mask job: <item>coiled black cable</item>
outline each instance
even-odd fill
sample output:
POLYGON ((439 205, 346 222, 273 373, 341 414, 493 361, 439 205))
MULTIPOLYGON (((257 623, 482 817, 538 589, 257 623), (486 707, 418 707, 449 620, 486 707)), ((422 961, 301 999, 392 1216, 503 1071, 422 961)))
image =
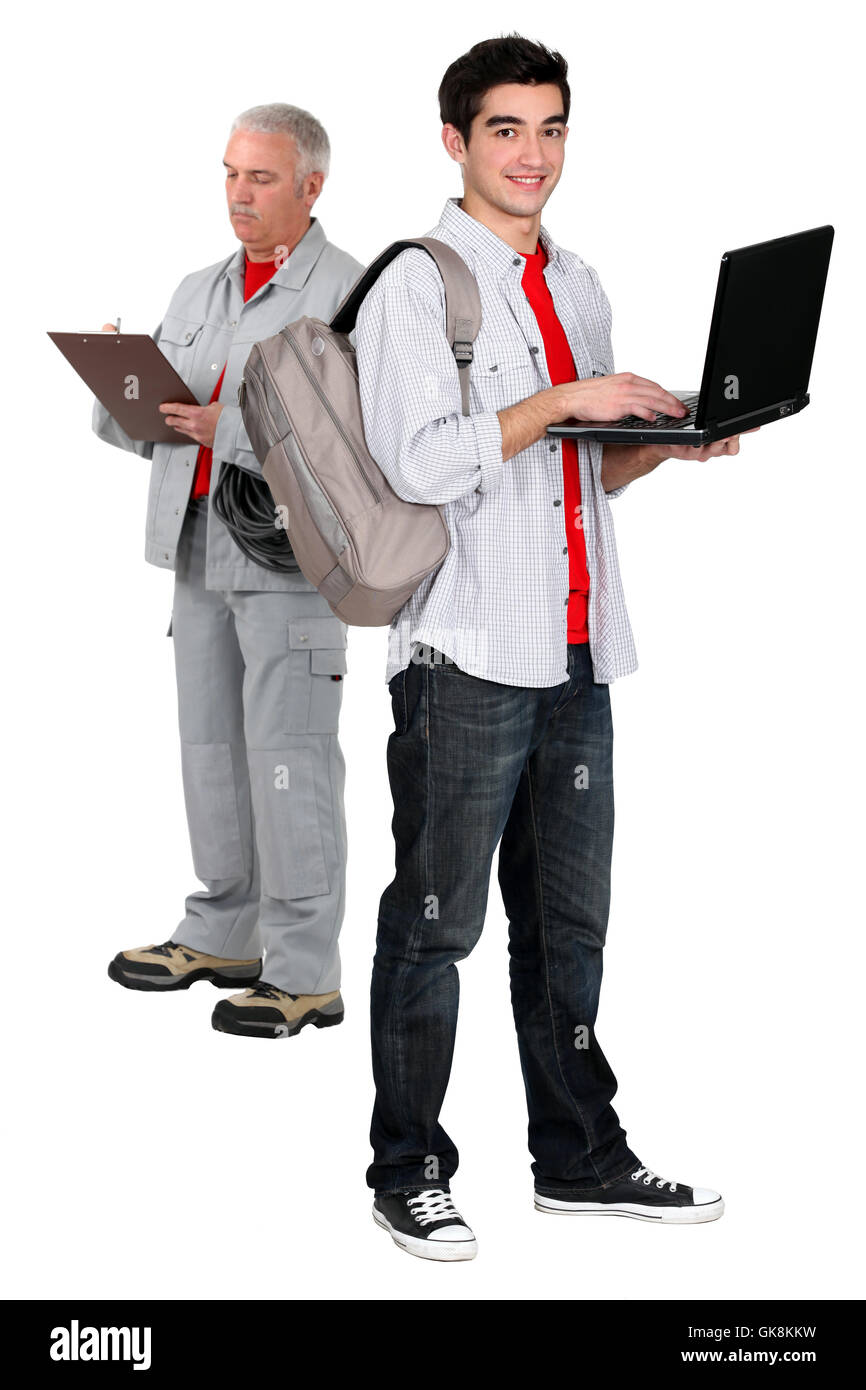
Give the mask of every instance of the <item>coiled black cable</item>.
POLYGON ((223 462, 211 501, 213 510, 229 531, 238 547, 249 559, 266 569, 280 573, 300 573, 285 527, 277 526, 277 512, 273 497, 264 479, 236 465, 223 462))

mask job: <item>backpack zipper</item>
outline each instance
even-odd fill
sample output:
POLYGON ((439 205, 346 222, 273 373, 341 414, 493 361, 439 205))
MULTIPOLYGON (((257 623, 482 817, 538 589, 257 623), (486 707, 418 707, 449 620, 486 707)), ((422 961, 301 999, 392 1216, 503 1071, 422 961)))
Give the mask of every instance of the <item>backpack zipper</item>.
MULTIPOLYGON (((382 499, 367 474, 359 456, 336 414, 321 389, 318 382, 305 360, 300 349, 286 329, 280 334, 290 346, 318 398, 343 441, 345 446, 368 490, 376 503, 380 504, 382 499)), ((276 385, 263 357, 262 361, 276 391, 276 385)))
POLYGON ((239 404, 243 407, 247 391, 251 387, 260 409, 270 424, 275 443, 280 439, 280 432, 270 411, 265 394, 254 373, 250 373, 249 381, 244 377, 238 390, 239 404), (243 392, 243 399, 240 397, 243 392))
MULTIPOLYGON (((244 399, 250 386, 262 412, 271 426, 274 442, 279 444, 285 436, 281 435, 267 402, 266 395, 255 373, 251 372, 248 380, 244 377, 239 388, 239 404, 243 404, 244 399)), ((263 354, 259 350, 259 360, 262 368, 273 384, 273 377, 265 361, 263 354)), ((318 483, 323 495, 333 509, 333 502, 327 491, 318 483)), ((295 437, 295 442, 303 457, 303 452, 297 439, 290 427, 288 433, 295 437)))

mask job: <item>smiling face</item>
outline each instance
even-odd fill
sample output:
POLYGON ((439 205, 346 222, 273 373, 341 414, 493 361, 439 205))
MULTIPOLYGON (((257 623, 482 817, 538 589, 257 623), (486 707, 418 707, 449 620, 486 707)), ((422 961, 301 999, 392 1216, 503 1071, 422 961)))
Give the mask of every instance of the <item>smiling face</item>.
MULTIPOLYGON (((541 211, 561 177, 567 133, 561 92, 557 85, 502 84, 486 92, 480 111, 472 122, 468 147, 454 125, 443 126, 443 143, 453 159, 463 165, 464 186, 463 209, 513 244, 515 235, 524 242, 536 236, 541 211)), ((534 244, 523 249, 534 250, 534 244)))
POLYGON ((321 173, 312 173, 301 181, 297 179, 298 153, 294 140, 287 134, 238 130, 231 135, 224 156, 228 210, 235 234, 244 245, 250 260, 257 261, 273 259, 276 247, 285 246, 290 253, 310 226, 310 210, 320 193, 324 178, 321 173))

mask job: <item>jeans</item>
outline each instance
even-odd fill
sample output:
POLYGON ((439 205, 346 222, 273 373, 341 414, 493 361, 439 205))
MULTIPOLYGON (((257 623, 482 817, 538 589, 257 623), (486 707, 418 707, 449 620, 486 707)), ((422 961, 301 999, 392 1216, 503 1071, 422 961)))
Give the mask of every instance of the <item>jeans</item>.
POLYGON ((500 839, 499 882, 509 922, 511 996, 529 1116, 528 1138, 536 1189, 545 1193, 603 1188, 639 1166, 611 1103, 617 1083, 595 1034, 609 906, 613 827, 612 730, 608 685, 594 683, 588 644, 568 644, 568 680, 559 687, 532 688, 503 685, 467 674, 452 662, 413 660, 389 682, 395 728, 388 742, 388 770, 394 805, 396 875, 381 897, 371 994, 371 1021, 375 1102, 370 1135, 375 1157, 366 1180, 379 1194, 433 1185, 447 1188, 458 1163, 458 1151, 438 1120, 451 1068, 458 1011, 458 962, 470 953, 483 928, 493 856, 500 839))

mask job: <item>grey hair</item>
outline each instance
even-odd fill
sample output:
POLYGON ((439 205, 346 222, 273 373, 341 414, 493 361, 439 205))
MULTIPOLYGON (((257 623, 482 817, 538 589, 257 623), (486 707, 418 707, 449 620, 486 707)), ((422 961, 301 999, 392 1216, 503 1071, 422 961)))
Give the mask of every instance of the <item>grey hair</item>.
POLYGON ((270 103, 249 108, 236 117, 232 124, 230 134, 242 130, 265 133, 282 133, 292 137, 298 151, 299 159, 295 181, 295 195, 300 196, 302 180, 314 172, 321 172, 327 177, 330 164, 330 143, 325 129, 313 115, 304 109, 283 103, 270 103))

